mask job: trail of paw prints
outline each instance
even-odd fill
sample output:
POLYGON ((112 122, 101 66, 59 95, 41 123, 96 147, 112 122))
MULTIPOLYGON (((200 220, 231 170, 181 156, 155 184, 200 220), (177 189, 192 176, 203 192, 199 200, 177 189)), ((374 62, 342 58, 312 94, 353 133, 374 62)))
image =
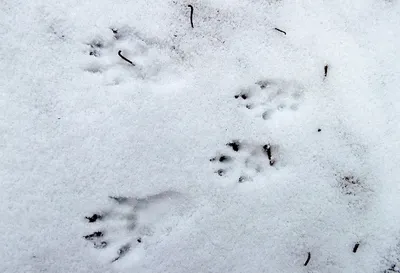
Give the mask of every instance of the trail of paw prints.
POLYGON ((177 223, 176 221, 181 218, 183 212, 180 204, 182 197, 179 193, 171 191, 166 191, 154 195, 150 195, 143 198, 116 196, 109 197, 111 202, 110 206, 105 209, 85 217, 91 231, 82 237, 88 242, 97 250, 102 258, 114 263, 128 256, 132 256, 133 260, 137 260, 138 252, 143 253, 143 249, 146 249, 147 244, 153 236, 162 237, 168 234, 174 227, 177 223))
POLYGON ((239 101, 239 105, 255 116, 267 120, 271 119, 273 116, 283 112, 297 111, 301 104, 304 94, 304 88, 299 84, 294 81, 290 82, 282 80, 261 80, 252 85, 242 89, 234 95, 234 98, 239 101))
POLYGON ((84 66, 84 70, 91 73, 104 75, 107 84, 111 84, 116 85, 129 79, 137 79, 156 80, 166 73, 169 76, 177 74, 177 70, 174 64, 174 47, 154 38, 149 38, 132 28, 128 27, 110 27, 109 29, 105 29, 103 33, 94 37, 86 43, 83 53, 89 57, 88 62, 84 66))
POLYGON ((215 173, 219 176, 223 177, 226 176, 230 176, 239 183, 243 183, 248 181, 252 181, 255 177, 263 173, 269 168, 275 166, 276 162, 277 147, 267 143, 263 144, 248 143, 244 141, 234 140, 226 144, 224 149, 209 160, 215 165, 215 173))

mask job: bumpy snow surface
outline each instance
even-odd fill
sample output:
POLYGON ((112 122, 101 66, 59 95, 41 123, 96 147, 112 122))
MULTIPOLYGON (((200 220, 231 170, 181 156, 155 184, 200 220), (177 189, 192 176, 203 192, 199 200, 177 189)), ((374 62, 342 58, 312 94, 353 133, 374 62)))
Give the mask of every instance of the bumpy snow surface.
POLYGON ((20 1, 2 0, 0 4, 0 218, 0 273, 108 273, 112 272, 169 273, 355 273, 400 273, 400 4, 398 0, 302 0, 296 1, 238 0, 188 1, 110 0, 20 1))

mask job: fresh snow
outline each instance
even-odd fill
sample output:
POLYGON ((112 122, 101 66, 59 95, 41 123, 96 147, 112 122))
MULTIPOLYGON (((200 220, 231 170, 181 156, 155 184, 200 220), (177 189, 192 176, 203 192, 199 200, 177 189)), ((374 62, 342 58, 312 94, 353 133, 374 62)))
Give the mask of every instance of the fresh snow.
POLYGON ((400 125, 400 4, 397 0, 281 1, 252 0, 132 1, 115 0, 23 1, 0 1, 0 127, 1 133, 0 152, 0 273, 108 273, 112 272, 225 273, 297 272, 346 273, 400 273, 400 125), (194 7, 192 29, 188 4, 194 7), (135 64, 131 65, 118 56, 118 51, 135 64), (271 163, 266 150, 268 143, 271 147, 271 163), (312 257, 304 267, 309 252, 312 257), (324 65, 329 69, 324 77, 324 65))

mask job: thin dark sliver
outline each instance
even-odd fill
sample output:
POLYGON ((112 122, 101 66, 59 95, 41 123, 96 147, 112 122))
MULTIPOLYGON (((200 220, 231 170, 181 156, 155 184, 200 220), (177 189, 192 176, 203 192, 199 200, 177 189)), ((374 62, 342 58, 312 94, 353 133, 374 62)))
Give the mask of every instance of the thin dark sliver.
POLYGON ((270 167, 271 166, 273 166, 275 162, 273 158, 272 157, 271 145, 269 144, 267 144, 263 146, 263 149, 266 153, 269 160, 270 167))
POLYGON ((306 262, 305 261, 304 266, 307 266, 311 258, 311 254, 312 253, 308 252, 308 256, 306 262))
POLYGON ((327 77, 328 69, 328 65, 325 65, 324 69, 324 73, 325 77, 327 77))
POLYGON ((273 28, 276 30, 285 34, 286 36, 286 32, 280 29, 276 28, 273 28))
POLYGON ((191 10, 190 17, 191 27, 194 28, 193 21, 193 13, 194 9, 192 5, 188 5, 188 8, 189 6, 191 10))
POLYGON ((353 253, 356 253, 359 246, 359 243, 356 243, 353 249, 353 253))
POLYGON ((123 51, 119 50, 121 51, 118 51, 118 55, 124 60, 134 66, 136 65, 131 61, 123 56, 121 53, 123 51))

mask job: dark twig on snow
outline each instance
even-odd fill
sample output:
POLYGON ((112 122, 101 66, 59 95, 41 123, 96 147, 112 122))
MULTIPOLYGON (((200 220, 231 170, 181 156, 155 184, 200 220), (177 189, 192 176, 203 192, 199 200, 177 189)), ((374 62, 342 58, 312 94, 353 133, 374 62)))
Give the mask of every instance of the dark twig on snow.
POLYGON ((264 153, 265 151, 269 160, 269 165, 272 166, 274 165, 275 161, 272 156, 271 145, 269 144, 267 144, 263 146, 264 153))
POLYGON ((190 17, 191 27, 194 28, 193 21, 193 13, 194 9, 192 5, 188 5, 188 8, 189 6, 191 10, 190 15, 190 17))
POLYGON ((129 63, 134 66, 136 65, 131 61, 125 57, 120 53, 123 51, 119 50, 118 53, 119 56, 125 61, 129 63))
POLYGON ((311 254, 312 253, 308 252, 308 256, 306 262, 305 261, 304 266, 307 266, 311 258, 311 254))
POLYGON ((356 253, 360 244, 358 243, 357 242, 353 248, 353 253, 356 253))
POLYGON ((276 28, 273 28, 276 30, 285 34, 286 36, 286 32, 280 29, 276 28))
POLYGON ((328 65, 325 65, 324 70, 324 76, 327 77, 328 71, 328 65))

